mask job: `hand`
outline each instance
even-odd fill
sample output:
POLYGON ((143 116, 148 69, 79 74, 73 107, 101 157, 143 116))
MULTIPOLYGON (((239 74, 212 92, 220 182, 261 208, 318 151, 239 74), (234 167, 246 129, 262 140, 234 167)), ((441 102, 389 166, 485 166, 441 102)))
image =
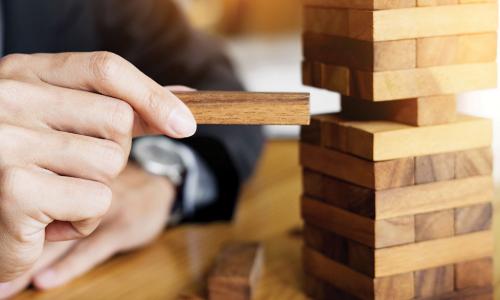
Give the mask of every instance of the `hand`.
POLYGON ((175 195, 175 188, 167 179, 150 175, 133 165, 129 165, 122 174, 111 185, 114 197, 110 211, 106 215, 98 229, 91 235, 79 241, 48 243, 41 258, 31 270, 16 280, 0 287, 0 299, 7 297, 19 292, 32 283, 39 289, 50 289, 61 285, 83 274, 112 256, 118 253, 131 250, 145 245, 155 238, 166 226, 175 195))
POLYGON ((125 60, 115 55, 103 52, 91 53, 42 54, 30 55, 11 55, 0 60, 0 177, 0 282, 10 281, 30 270, 41 255, 45 241, 60 241, 82 238, 93 232, 110 206, 112 196, 108 183, 121 172, 127 161, 133 134, 160 133, 175 137, 189 136, 195 131, 196 125, 192 115, 184 104, 172 94, 139 71, 125 60))

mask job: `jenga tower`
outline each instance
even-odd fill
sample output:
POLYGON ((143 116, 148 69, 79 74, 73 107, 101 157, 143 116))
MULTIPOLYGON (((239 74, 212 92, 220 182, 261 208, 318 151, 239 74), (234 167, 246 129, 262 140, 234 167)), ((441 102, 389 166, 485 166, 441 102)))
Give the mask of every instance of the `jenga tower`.
POLYGON ((300 149, 304 188, 302 214, 305 224, 305 243, 303 255, 307 294, 316 299, 493 299, 493 237, 491 229, 493 188, 492 169, 492 125, 489 120, 457 114, 455 94, 467 91, 496 87, 496 58, 497 2, 485 0, 304 0, 304 48, 303 79, 306 84, 342 93, 342 113, 314 116, 311 125, 302 129, 300 149))

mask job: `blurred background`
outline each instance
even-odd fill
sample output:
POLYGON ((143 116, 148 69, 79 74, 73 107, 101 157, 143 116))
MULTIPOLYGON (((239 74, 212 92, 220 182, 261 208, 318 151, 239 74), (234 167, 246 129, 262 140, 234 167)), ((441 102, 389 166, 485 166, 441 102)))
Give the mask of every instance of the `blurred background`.
MULTIPOLYGON (((312 113, 331 112, 340 110, 338 94, 317 89, 306 87, 301 84, 300 63, 302 59, 301 40, 301 0, 176 0, 181 5, 192 22, 196 27, 219 36, 225 40, 229 52, 238 71, 248 90, 255 91, 302 91, 310 92, 312 96, 312 113)), ((459 110, 467 113, 490 118, 494 120, 495 132, 495 152, 500 158, 500 90, 496 89, 469 93, 459 96, 458 103, 459 110)), ((274 138, 297 138, 299 127, 287 126, 266 128, 268 135, 274 138)), ((500 181, 500 159, 496 159, 495 177, 500 181)))

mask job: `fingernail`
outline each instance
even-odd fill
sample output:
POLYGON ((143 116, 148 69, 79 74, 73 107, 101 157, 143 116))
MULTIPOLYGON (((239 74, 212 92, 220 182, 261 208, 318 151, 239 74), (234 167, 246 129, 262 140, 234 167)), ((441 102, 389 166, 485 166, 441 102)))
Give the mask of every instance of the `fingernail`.
POLYGON ((55 272, 50 269, 36 276, 36 280, 37 286, 38 286, 45 289, 46 288, 50 288, 55 286, 58 285, 58 279, 55 272))
POLYGON ((170 118, 168 126, 180 137, 188 137, 193 135, 196 131, 197 125, 193 115, 189 109, 185 105, 181 105, 172 111, 170 118))

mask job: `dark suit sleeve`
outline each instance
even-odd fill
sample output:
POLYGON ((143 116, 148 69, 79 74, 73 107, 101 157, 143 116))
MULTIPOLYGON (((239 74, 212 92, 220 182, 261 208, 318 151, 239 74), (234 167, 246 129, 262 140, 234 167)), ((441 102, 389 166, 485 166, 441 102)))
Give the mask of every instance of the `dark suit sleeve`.
MULTIPOLYGON (((94 0, 94 8, 97 15, 100 38, 103 44, 102 48, 118 54, 129 60, 145 73, 163 85, 186 85, 201 90, 239 90, 243 88, 219 42, 192 29, 178 8, 170 0, 94 0)), ((207 163, 217 178, 219 194, 218 199, 211 205, 196 213, 191 221, 227 220, 232 217, 238 195, 242 185, 250 176, 260 154, 264 140, 261 127, 229 126, 200 126, 196 135, 183 141, 198 153, 207 163)))

